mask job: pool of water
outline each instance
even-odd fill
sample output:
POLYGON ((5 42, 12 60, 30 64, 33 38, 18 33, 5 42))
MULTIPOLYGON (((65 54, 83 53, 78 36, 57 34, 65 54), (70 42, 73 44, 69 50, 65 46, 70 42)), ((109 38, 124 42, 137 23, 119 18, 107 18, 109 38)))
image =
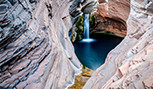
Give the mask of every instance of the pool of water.
POLYGON ((89 42, 79 41, 73 43, 75 50, 75 52, 81 63, 87 67, 91 69, 95 70, 102 65, 105 61, 105 59, 108 53, 119 44, 122 40, 122 38, 117 37, 108 35, 100 34, 93 35, 95 34, 91 35, 91 38, 95 40, 93 42, 89 42))

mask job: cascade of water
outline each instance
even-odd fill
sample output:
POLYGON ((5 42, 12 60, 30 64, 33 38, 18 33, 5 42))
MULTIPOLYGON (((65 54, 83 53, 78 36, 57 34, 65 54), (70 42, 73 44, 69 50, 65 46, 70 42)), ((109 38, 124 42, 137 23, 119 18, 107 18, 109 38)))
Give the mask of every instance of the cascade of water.
POLYGON ((81 42, 92 42, 96 40, 90 38, 90 29, 89 16, 91 14, 84 14, 84 40, 83 38, 81 42))
POLYGON ((84 14, 84 37, 85 39, 89 39, 89 32, 90 28, 89 21, 89 14, 84 14))

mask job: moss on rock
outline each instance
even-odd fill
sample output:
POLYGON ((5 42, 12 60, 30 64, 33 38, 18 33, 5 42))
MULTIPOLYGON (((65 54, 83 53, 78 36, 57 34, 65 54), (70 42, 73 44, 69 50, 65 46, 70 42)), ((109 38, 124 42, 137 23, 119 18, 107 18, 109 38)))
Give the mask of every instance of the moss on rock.
POLYGON ((95 70, 92 70, 84 66, 83 65, 82 72, 80 75, 76 75, 75 77, 75 81, 73 85, 67 88, 70 89, 82 89, 85 84, 89 78, 90 78, 94 71, 95 70))
MULTIPOLYGON (((79 16, 75 24, 74 31, 72 34, 72 38, 71 39, 73 43, 75 40, 81 40, 83 38, 84 28, 83 27, 84 23, 83 14, 79 16)), ((90 24, 90 28, 93 28, 95 25, 95 19, 94 15, 90 14, 89 20, 90 24)))

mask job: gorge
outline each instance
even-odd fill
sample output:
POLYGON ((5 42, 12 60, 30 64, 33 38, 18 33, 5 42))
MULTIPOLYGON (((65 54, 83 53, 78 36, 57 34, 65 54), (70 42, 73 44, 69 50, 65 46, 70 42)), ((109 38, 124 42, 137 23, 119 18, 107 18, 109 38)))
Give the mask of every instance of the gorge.
POLYGON ((83 25, 83 29, 84 31, 82 40, 74 42, 73 44, 75 49, 75 52, 80 62, 85 66, 93 70, 95 70, 102 65, 105 61, 105 59, 109 51, 119 44, 121 42, 122 38, 114 36, 101 34, 90 34, 90 30, 89 15, 91 14, 84 14, 83 17, 84 18, 83 23, 84 23, 83 25))
MULTIPOLYGON (((0 0, 0 88, 3 89, 64 89, 70 87, 74 82, 75 76, 80 74, 83 69, 81 68, 83 67, 79 60, 76 56, 74 48, 72 44, 71 39, 73 37, 72 33, 75 32, 75 24, 78 18, 81 13, 90 13, 95 11, 95 15, 103 26, 107 24, 109 25, 106 28, 96 27, 97 29, 93 29, 92 31, 102 30, 107 31, 112 28, 112 32, 121 36, 125 37, 122 42, 109 52, 103 65, 99 65, 94 69, 96 69, 92 75, 82 89, 153 89, 153 55, 152 57, 153 51, 153 0, 97 0, 100 2, 98 4, 96 0, 0 0), (124 27, 124 30, 120 29, 124 27), (99 20, 99 16, 101 17, 99 20), (112 24, 116 24, 112 26, 112 24)), ((106 37, 106 39, 110 40, 108 36, 103 36, 103 38, 106 37)), ((96 44, 95 46, 99 48, 96 44)), ((93 47, 88 46, 89 48, 93 47)))
POLYGON ((75 50, 75 52, 78 58, 82 64, 89 68, 93 70, 95 70, 102 65, 105 61, 105 59, 109 51, 119 44, 122 40, 122 38, 117 37, 108 35, 100 34, 92 34, 90 39, 84 39, 80 41, 77 41, 73 43, 75 50))

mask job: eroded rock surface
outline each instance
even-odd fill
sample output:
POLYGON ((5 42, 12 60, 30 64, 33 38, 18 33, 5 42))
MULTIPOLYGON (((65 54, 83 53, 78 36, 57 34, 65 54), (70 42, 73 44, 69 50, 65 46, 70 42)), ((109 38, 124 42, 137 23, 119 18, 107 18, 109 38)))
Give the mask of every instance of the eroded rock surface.
POLYGON ((125 23, 129 15, 130 10, 129 6, 130 8, 130 0, 99 0, 99 3, 97 7, 98 11, 97 10, 98 14, 99 14, 104 17, 106 17, 110 18, 115 19, 124 23, 125 23))
POLYGON ((69 8, 73 1, 71 0, 0 0, 0 88, 15 87, 19 89, 61 89, 65 88, 69 85, 74 81, 74 75, 80 72, 81 65, 74 53, 74 50, 68 35, 69 30, 72 26, 71 17, 69 14, 69 8))
POLYGON ((96 10, 97 8, 97 0, 74 0, 74 1, 70 7, 70 9, 69 10, 72 17, 76 17, 80 15, 82 13, 90 13, 96 10))
POLYGON ((96 20, 96 24, 95 28, 91 29, 93 33, 94 32, 103 32, 101 33, 109 32, 113 34, 121 37, 125 37, 126 36, 127 26, 126 21, 129 15, 130 9, 130 0, 98 0, 99 4, 97 5, 97 9, 98 9, 96 13, 94 13, 96 20))
POLYGON ((95 22, 96 25, 92 28, 90 29, 91 33, 103 33, 115 35, 121 37, 125 37, 127 32, 127 28, 126 27, 122 22, 109 18, 105 18, 105 21, 104 18, 102 16, 98 15, 94 16, 96 17, 96 24, 95 22))
MULTIPOLYGON (((127 35, 121 43, 114 49, 107 56, 105 64, 98 68, 91 78, 87 82, 84 87, 84 89, 134 89, 152 89, 153 87, 153 80, 152 82, 153 76, 153 49, 153 1, 151 0, 131 0, 131 9, 129 17, 127 23, 127 35)), ((120 0, 115 0, 118 1, 120 0)))
POLYGON ((74 82, 74 75, 80 73, 81 65, 74 53, 74 49, 71 42, 69 38, 69 31, 75 21, 78 14, 76 12, 74 17, 72 13, 76 11, 81 11, 79 12, 86 11, 91 12, 96 4, 96 0, 0 0, 0 88, 6 88, 11 87, 9 88, 28 89, 63 89, 67 87, 74 82), (81 4, 81 7, 77 6, 81 4))

